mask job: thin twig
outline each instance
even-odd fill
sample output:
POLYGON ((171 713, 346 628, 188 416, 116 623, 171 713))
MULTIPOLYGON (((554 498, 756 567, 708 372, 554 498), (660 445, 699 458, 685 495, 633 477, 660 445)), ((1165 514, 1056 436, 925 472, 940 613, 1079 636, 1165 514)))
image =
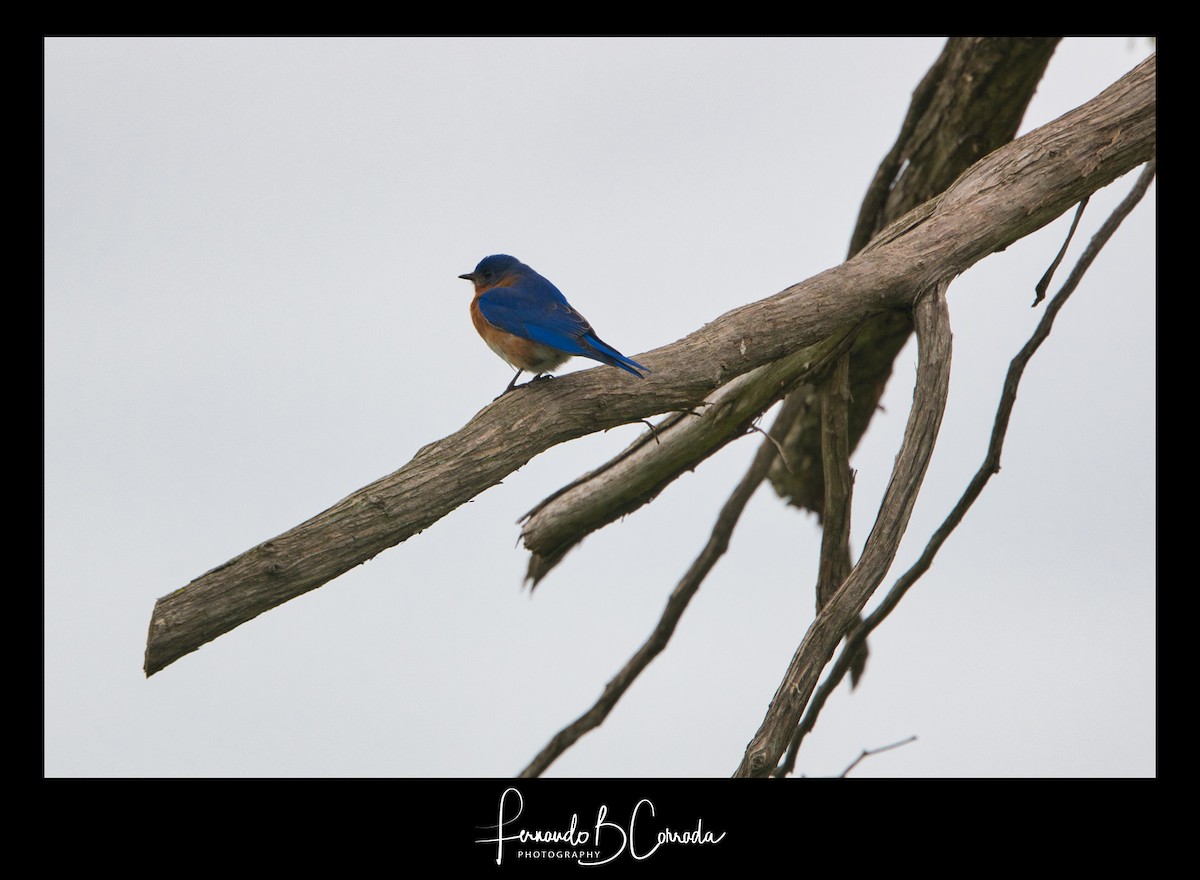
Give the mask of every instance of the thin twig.
POLYGON ((917 737, 914 735, 903 740, 887 745, 873 749, 864 749, 858 757, 848 766, 840 774, 839 778, 846 778, 853 769, 866 758, 887 751, 898 748, 916 741, 917 737))
POLYGON ((793 470, 785 455, 782 445, 765 430, 755 423, 749 426, 747 433, 757 433, 762 434, 765 439, 764 442, 770 442, 775 448, 776 452, 784 467, 790 472, 793 470))
POLYGON ((653 423, 646 419, 641 420, 641 422, 647 426, 654 440, 656 445, 660 444, 658 432, 656 427, 653 423))
POLYGON ((1084 210, 1089 200, 1090 196, 1082 199, 1079 204, 1067 235, 1053 261, 1035 287, 1035 299, 1032 305, 1036 307, 1044 298, 1054 273, 1064 257, 1070 242, 1076 231, 1084 210))
POLYGON ((987 453, 981 465, 953 509, 932 536, 917 562, 899 578, 876 609, 866 616, 861 627, 851 634, 827 677, 816 691, 794 735, 786 756, 774 775, 789 775, 794 769, 797 751, 805 736, 814 728, 821 709, 849 670, 857 644, 884 621, 911 586, 927 571, 940 548, 979 496, 990 477, 1000 469, 1000 456, 1019 384, 1027 364, 1049 334, 1056 315, 1077 287, 1085 272, 1125 218, 1141 200, 1156 174, 1156 160, 1151 160, 1145 166, 1135 185, 1095 234, 1061 289, 1051 301, 1030 338, 1010 363, 994 422, 987 453))

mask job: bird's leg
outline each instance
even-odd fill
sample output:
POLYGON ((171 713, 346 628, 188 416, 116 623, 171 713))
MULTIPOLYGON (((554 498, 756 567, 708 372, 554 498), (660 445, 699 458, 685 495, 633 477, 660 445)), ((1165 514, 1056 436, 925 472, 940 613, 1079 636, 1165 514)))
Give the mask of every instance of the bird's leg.
POLYGON ((527 382, 520 386, 516 386, 517 380, 523 371, 519 369, 517 373, 513 378, 501 394, 494 399, 494 401, 499 399, 517 387, 525 387, 530 386, 537 382, 548 380, 554 377, 549 374, 540 372, 536 374, 527 382))
POLYGON ((512 379, 500 395, 495 398, 493 402, 513 390, 517 380, 523 371, 524 370, 518 369, 512 379))

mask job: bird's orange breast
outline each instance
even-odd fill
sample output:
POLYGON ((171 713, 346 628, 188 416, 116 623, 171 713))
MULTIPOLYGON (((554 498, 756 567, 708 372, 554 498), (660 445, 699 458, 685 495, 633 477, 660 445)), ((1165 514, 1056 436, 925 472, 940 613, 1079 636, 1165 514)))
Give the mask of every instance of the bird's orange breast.
POLYGON ((513 334, 496 327, 487 321, 478 305, 479 294, 477 293, 470 306, 470 312, 473 325, 481 337, 492 350, 515 369, 537 374, 554 371, 572 356, 553 348, 513 334))

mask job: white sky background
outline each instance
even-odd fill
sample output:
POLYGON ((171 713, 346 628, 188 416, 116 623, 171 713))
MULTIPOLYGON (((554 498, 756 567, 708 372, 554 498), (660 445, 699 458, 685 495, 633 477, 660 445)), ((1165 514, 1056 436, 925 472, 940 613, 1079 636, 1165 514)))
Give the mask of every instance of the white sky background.
MULTIPOLYGON (((488 253, 510 252, 551 278, 606 339, 631 357, 674 341, 739 304, 765 297, 842 261, 862 196, 941 39, 53 39, 45 42, 45 775, 50 776, 504 776, 518 773, 556 731, 586 710, 651 629, 761 439, 743 438, 674 484, 653 505, 586 539, 529 598, 515 520, 543 497, 625 446, 641 428, 630 426, 555 448, 428 530, 321 588, 253 620, 146 680, 140 668, 154 600, 406 463, 418 448, 459 428, 501 390, 512 374, 470 327, 470 284, 456 278, 488 253)), ((1000 473, 901 607, 875 636, 864 684, 831 700, 799 757, 798 774, 837 774, 861 752, 916 734, 917 742, 863 762, 855 776, 1148 776, 1156 774, 1155 201, 1153 188, 1087 275, 1023 380, 1000 473)), ((549 776, 728 776, 738 764, 811 617, 819 528, 762 487, 671 643, 603 724, 552 766, 549 776)), ((1040 317, 1032 290, 1062 242, 1069 216, 975 267, 950 287, 955 359, 950 402, 934 461, 890 582, 915 558, 981 462, 1006 366, 1040 317)), ((1091 98, 1153 51, 1147 39, 1065 39, 1020 129, 1026 132, 1091 98)), ((861 548, 895 455, 911 395, 914 349, 907 350, 857 456, 855 550, 861 548)), ((1131 174, 1094 197, 1052 291, 1134 178, 1131 174)))

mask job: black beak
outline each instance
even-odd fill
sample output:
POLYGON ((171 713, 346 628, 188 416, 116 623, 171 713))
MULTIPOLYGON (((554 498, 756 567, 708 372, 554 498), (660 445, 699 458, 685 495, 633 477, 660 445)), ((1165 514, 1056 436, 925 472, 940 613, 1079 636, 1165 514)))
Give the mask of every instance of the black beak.
POLYGON ((467 273, 457 276, 461 279, 472 281, 474 281, 474 273, 467 273))

